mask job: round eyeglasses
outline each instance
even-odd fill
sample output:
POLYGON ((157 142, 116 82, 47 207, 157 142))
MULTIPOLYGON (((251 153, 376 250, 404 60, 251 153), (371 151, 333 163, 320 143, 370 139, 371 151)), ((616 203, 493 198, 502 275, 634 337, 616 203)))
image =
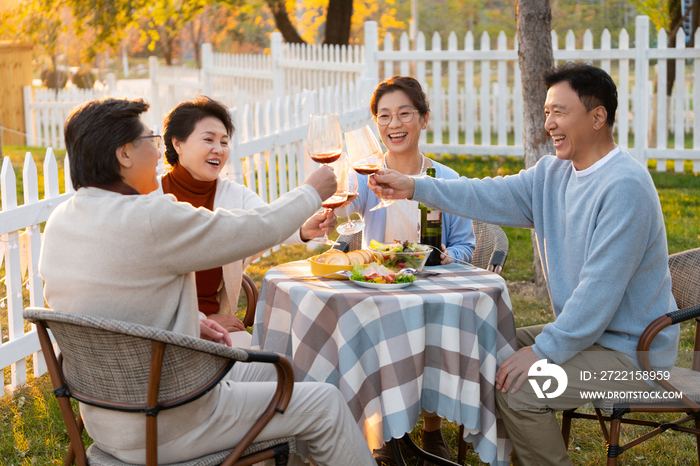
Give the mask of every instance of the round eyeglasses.
POLYGON ((140 136, 136 139, 153 139, 156 146, 158 150, 161 150, 163 145, 163 139, 162 135, 152 134, 154 135, 146 135, 140 136))
POLYGON ((419 112, 419 110, 413 110, 403 109, 398 112, 391 113, 387 112, 382 112, 378 114, 375 118, 376 122, 381 126, 386 126, 390 124, 393 118, 393 115, 397 115, 398 119, 403 123, 409 123, 414 119, 414 114, 419 112))

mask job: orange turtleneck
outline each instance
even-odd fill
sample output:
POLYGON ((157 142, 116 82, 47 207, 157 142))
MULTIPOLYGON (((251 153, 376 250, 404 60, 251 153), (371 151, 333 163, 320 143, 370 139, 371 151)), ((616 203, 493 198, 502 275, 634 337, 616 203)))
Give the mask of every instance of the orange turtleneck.
MULTIPOLYGON (((165 193, 173 194, 181 202, 188 202, 196 208, 203 207, 209 210, 213 210, 217 180, 211 181, 200 181, 193 178, 186 168, 176 163, 170 172, 162 177, 162 186, 165 193)), ((223 277, 222 266, 212 269, 195 272, 199 308, 206 316, 219 312, 220 304, 216 297, 223 277)))

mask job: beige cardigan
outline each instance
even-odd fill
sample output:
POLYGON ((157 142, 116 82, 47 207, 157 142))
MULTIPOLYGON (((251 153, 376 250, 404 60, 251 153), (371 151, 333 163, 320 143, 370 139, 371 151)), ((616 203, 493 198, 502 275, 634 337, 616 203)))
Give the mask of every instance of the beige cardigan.
MULTIPOLYGON (((252 209, 266 204, 257 194, 247 187, 226 178, 218 177, 214 202, 214 210, 220 208, 228 210, 239 209, 252 209)), ((219 294, 220 309, 219 314, 229 315, 235 313, 239 297, 243 273, 248 265, 265 251, 261 251, 242 260, 235 261, 223 266, 223 286, 219 294)), ((282 242, 286 244, 298 244, 303 243, 298 228, 294 233, 282 242)), ((149 196, 163 195, 162 180, 159 177, 159 188, 149 196)))
MULTIPOLYGON (((39 268, 45 283, 45 297, 50 307, 65 311, 133 322, 199 337, 198 306, 194 271, 212 268, 242 260, 279 243, 290 235, 321 206, 321 199, 311 186, 302 186, 272 202, 248 211, 207 210, 176 201, 173 195, 150 196, 124 195, 96 188, 80 188, 74 196, 57 207, 47 222, 43 239, 39 268)), ((143 449, 143 415, 109 411, 107 416, 102 409, 81 404, 80 408, 90 437, 107 449, 143 449)), ((161 413, 159 417, 159 443, 166 443, 201 425, 214 409, 219 393, 218 387, 193 403, 161 413)))

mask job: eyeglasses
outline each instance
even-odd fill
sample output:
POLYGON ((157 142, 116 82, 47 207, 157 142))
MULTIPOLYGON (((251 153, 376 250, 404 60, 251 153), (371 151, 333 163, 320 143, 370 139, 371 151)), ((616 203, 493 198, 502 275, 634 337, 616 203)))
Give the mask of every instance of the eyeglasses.
POLYGON ((154 138, 154 142, 158 150, 161 150, 163 145, 163 139, 162 135, 152 134, 154 135, 148 135, 140 136, 136 139, 149 139, 154 138))
POLYGON ((386 126, 390 124, 393 118, 393 115, 397 115, 399 120, 403 123, 409 123, 413 120, 415 112, 416 114, 420 110, 413 110, 403 109, 398 112, 391 113, 387 112, 383 112, 379 114, 375 117, 375 121, 381 126, 386 126))

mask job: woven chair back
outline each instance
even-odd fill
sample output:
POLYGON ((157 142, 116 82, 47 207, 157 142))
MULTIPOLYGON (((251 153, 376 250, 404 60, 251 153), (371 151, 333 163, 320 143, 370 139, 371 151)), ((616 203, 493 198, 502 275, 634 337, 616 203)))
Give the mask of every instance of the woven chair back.
POLYGON ((201 352, 195 348, 215 344, 190 337, 139 325, 56 311, 40 311, 42 316, 27 316, 32 320, 40 320, 49 327, 57 342, 63 358, 62 367, 64 378, 71 391, 99 400, 138 407, 146 404, 146 400, 151 360, 152 340, 166 341, 159 395, 159 404, 168 404, 200 388, 208 381, 214 378, 230 361, 224 357, 201 352), (100 326, 121 328, 99 328, 100 326))
POLYGON ((353 251, 362 249, 363 231, 358 231, 360 232, 353 233, 346 235, 339 235, 337 242, 346 242, 349 246, 349 251, 353 251))
POLYGON ((503 231, 499 226, 475 220, 472 223, 475 235, 475 239, 476 245, 473 253, 472 264, 483 269, 487 269, 492 255, 495 250, 499 250, 507 253, 509 246, 507 237, 503 231))
POLYGON ((700 248, 696 248, 674 254, 669 257, 669 264, 672 280, 672 293, 676 301, 678 308, 682 309, 700 304, 700 248))

